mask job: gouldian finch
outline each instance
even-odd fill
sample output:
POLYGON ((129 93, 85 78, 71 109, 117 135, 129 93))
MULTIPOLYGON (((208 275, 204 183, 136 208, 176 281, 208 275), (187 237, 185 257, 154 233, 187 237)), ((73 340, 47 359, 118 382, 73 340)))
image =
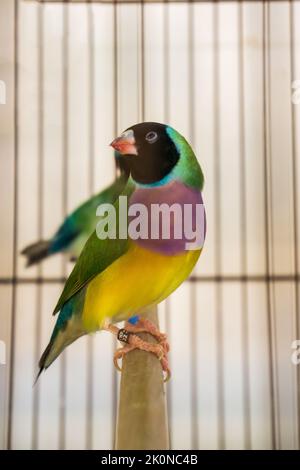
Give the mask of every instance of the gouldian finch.
MULTIPOLYGON (((162 236, 161 231, 153 236, 130 236, 129 228, 126 236, 120 235, 121 209, 125 199, 128 203, 128 220, 134 221, 131 209, 139 207, 147 209, 158 204, 183 209, 188 205, 194 208, 203 205, 201 192, 203 187, 204 180, 202 171, 191 147, 183 136, 168 125, 144 122, 130 127, 110 144, 120 153, 130 170, 130 176, 121 196, 114 204, 116 218, 113 233, 118 234, 112 237, 102 238, 97 230, 89 238, 66 283, 62 293, 54 310, 54 314, 59 313, 50 341, 39 362, 40 372, 48 367, 67 346, 83 335, 103 330, 111 331, 126 346, 115 353, 115 362, 133 349, 138 348, 155 354, 161 362, 163 370, 170 374, 167 357, 168 345, 166 338, 153 324, 142 318, 142 313, 137 318, 133 316, 147 307, 156 305, 170 295, 189 275, 201 253, 204 239, 191 249, 187 249, 186 236, 162 236), (148 331, 158 340, 155 344, 143 341, 135 332, 148 331), (128 320, 124 328, 120 329, 114 323, 128 320)), ((205 234, 206 225, 205 216, 197 221, 198 229, 205 234)), ((146 225, 152 224, 152 213, 147 212, 146 225)), ((174 215, 171 225, 175 229, 177 216, 174 215)), ((195 217, 191 216, 193 222, 195 226, 195 217)))
POLYGON ((70 214, 65 219, 53 236, 48 240, 41 240, 28 246, 21 252, 27 259, 27 267, 40 262, 52 255, 62 252, 67 253, 73 261, 77 259, 89 237, 95 229, 97 220, 96 213, 96 208, 103 203, 114 203, 117 198, 124 188, 127 182, 128 176, 128 172, 125 162, 120 158, 118 153, 115 152, 116 163, 120 170, 120 176, 109 186, 97 194, 93 196, 78 207, 70 214))

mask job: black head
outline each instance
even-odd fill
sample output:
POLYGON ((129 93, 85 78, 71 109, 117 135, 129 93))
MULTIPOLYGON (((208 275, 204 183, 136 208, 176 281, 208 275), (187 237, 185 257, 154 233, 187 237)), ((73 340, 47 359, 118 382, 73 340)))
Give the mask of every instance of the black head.
POLYGON ((139 183, 148 184, 154 183, 159 181, 167 175, 174 167, 178 161, 180 156, 173 141, 168 134, 166 125, 152 122, 146 122, 132 126, 125 131, 121 136, 114 140, 111 144, 120 154, 130 169, 131 174, 134 180, 139 183))

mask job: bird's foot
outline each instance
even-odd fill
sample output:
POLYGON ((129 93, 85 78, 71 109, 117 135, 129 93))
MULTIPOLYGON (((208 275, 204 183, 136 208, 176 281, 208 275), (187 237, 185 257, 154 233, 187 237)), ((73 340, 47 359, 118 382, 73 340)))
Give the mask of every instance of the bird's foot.
POLYGON ((145 330, 135 331, 135 333, 129 330, 127 330, 127 323, 126 328, 120 329, 117 336, 119 341, 127 343, 123 348, 118 348, 114 355, 114 363, 117 369, 121 372, 121 369, 118 364, 118 360, 125 357, 126 354, 135 349, 137 349, 152 353, 160 360, 162 368, 166 375, 164 381, 168 381, 171 375, 168 360, 167 353, 169 349, 167 342, 163 343, 152 343, 142 340, 136 333, 146 332, 145 330))
POLYGON ((122 369, 119 365, 118 361, 119 359, 123 359, 129 352, 135 349, 135 347, 131 345, 127 345, 120 348, 115 351, 113 359, 116 369, 120 372, 122 371, 122 369))
POLYGON ((162 346, 166 354, 168 353, 170 349, 166 334, 160 332, 160 331, 154 323, 147 319, 141 318, 140 317, 137 323, 133 325, 133 324, 127 322, 125 326, 126 330, 130 332, 135 334, 138 333, 148 333, 156 339, 158 343, 162 346))
POLYGON ((120 329, 113 325, 107 325, 105 329, 113 333, 120 342, 126 343, 126 345, 122 348, 117 349, 114 355, 114 363, 116 368, 121 371, 118 360, 125 357, 126 354, 135 349, 139 349, 144 351, 153 353, 161 361, 162 368, 166 375, 164 381, 168 381, 171 375, 167 354, 169 350, 169 346, 166 335, 162 334, 152 322, 143 319, 137 326, 126 323, 125 328, 120 329), (145 332, 149 333, 160 342, 154 344, 141 339, 136 333, 143 333, 145 332))

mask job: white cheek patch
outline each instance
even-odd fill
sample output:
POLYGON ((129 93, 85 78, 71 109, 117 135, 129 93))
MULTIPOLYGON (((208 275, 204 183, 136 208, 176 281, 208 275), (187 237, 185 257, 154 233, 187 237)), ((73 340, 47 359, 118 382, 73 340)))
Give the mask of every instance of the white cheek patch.
POLYGON ((133 140, 131 141, 135 142, 134 134, 133 130, 130 129, 122 133, 120 137, 125 139, 128 140, 133 140))

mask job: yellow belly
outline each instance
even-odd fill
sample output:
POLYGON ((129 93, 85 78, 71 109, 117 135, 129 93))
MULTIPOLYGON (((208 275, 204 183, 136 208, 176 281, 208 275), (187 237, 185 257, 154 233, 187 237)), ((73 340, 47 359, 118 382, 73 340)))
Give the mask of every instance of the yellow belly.
POLYGON ((178 255, 168 256, 150 251, 140 247, 133 243, 128 251, 103 272, 94 278, 90 283, 87 289, 82 320, 86 331, 95 331, 101 328, 104 321, 108 319, 113 322, 124 320, 129 318, 142 309, 151 305, 157 304, 163 300, 181 284, 189 275, 200 255, 201 250, 187 251, 178 255))

